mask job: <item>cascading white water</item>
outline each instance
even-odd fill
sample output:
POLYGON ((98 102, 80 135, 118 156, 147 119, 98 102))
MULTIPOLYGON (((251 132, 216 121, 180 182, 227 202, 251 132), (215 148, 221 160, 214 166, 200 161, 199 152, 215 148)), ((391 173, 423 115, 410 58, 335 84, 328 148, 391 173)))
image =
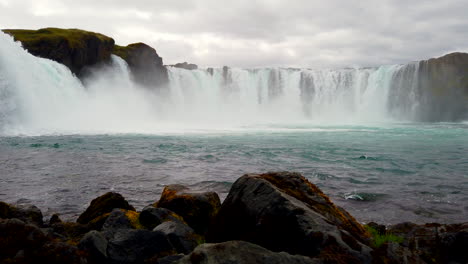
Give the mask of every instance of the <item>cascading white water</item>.
MULTIPOLYGON (((212 73, 206 70, 195 70, 191 71, 175 68, 169 68, 172 100, 178 117, 198 121, 200 117, 217 122, 244 123, 274 123, 303 122, 332 123, 381 122, 396 117, 402 120, 405 116, 389 115, 388 101, 391 96, 400 96, 390 92, 397 83, 403 86, 398 88, 408 92, 415 88, 407 85, 408 75, 398 76, 398 72, 415 67, 411 65, 394 65, 371 68, 330 70, 290 69, 213 69, 212 73)), ((416 98, 412 98, 416 104, 416 98)))
POLYGON ((132 80, 126 63, 118 57, 112 56, 112 65, 93 69, 91 75, 82 82, 73 75, 68 68, 58 63, 30 55, 8 35, 0 33, 0 134, 94 133, 153 133, 163 131, 182 131, 187 128, 204 129, 230 129, 263 124, 316 123, 336 123, 381 122, 395 117, 401 120, 412 118, 408 115, 417 105, 414 83, 417 79, 417 64, 384 66, 376 68, 329 70, 291 69, 282 68, 270 69, 240 69, 188 70, 169 67, 169 92, 159 95, 150 89, 137 86, 132 80))
POLYGON ((118 57, 113 56, 111 66, 94 69, 95 74, 84 80, 85 85, 71 73, 69 69, 63 65, 50 60, 35 57, 28 53, 8 35, 0 34, 0 134, 26 134, 77 133, 122 133, 152 130, 157 117, 152 100, 153 94, 132 83, 126 63, 118 57))

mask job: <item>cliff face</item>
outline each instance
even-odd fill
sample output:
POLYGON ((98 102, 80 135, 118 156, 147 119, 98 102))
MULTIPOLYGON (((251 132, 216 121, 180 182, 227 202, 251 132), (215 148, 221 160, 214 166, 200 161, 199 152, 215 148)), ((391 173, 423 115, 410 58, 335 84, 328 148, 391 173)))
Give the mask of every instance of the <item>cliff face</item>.
POLYGON ((4 30, 4 32, 13 36, 16 41, 20 41, 25 49, 32 54, 39 57, 46 58, 56 61, 65 65, 75 74, 79 76, 84 67, 92 65, 101 62, 107 62, 110 58, 111 53, 114 45, 114 40, 101 34, 75 29, 44 28, 39 30, 4 30))
POLYGON ((111 53, 123 58, 128 64, 135 81, 150 88, 154 88, 166 84, 168 81, 167 69, 162 65, 162 59, 153 48, 143 43, 132 44, 125 47, 117 46, 112 38, 97 33, 74 29, 45 28, 37 30, 25 30, 13 29, 3 30, 4 32, 13 36, 16 41, 20 41, 25 49, 33 55, 53 60, 63 64, 70 68, 73 73, 79 77, 83 75, 85 68, 99 63, 107 63, 110 59, 111 53))
POLYGON ((418 87, 421 96, 420 118, 424 121, 457 121, 467 119, 468 109, 468 53, 452 53, 441 57, 419 62, 419 74, 418 87))
POLYGON ((113 53, 126 61, 129 66, 135 81, 145 86, 152 87, 164 85, 168 83, 168 75, 167 70, 163 64, 163 60, 157 53, 155 49, 143 43, 134 43, 125 47, 114 45, 113 53))

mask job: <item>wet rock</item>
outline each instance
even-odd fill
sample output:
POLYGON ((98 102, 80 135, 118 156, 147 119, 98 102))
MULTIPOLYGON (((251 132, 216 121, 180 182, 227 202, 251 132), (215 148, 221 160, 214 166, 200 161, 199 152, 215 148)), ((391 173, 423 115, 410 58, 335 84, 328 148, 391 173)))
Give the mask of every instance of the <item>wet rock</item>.
POLYGON ((18 219, 10 219, 0 220, 0 263, 49 263, 53 264, 66 263, 85 263, 85 259, 76 247, 59 240, 49 237, 36 226, 24 222, 18 219))
POLYGON ((7 219, 16 218, 27 223, 33 224, 39 226, 43 226, 43 217, 42 213, 40 209, 33 205, 22 205, 14 206, 0 201, 0 218, 7 219))
POLYGON ((4 202, 0 202, 0 218, 7 219, 11 218, 11 206, 8 204, 4 202))
POLYGON ((175 263, 180 264, 201 264, 205 263, 216 264, 225 264, 229 263, 244 264, 257 263, 280 264, 286 263, 291 264, 302 264, 323 263, 323 261, 311 259, 307 257, 289 254, 284 252, 276 253, 254 244, 243 241, 231 241, 217 244, 203 244, 199 246, 190 254, 184 257, 175 263))
POLYGON ((92 263, 104 263, 107 259, 107 250, 108 242, 104 236, 99 232, 94 230, 87 233, 80 241, 78 245, 79 249, 86 251, 88 254, 88 259, 92 263))
POLYGON ((166 235, 173 246, 174 246, 178 253, 189 254, 199 243, 201 237, 195 234, 194 230, 185 224, 179 222, 175 222, 169 221, 161 224, 156 227, 153 231, 158 231, 166 235))
POLYGON ((348 263, 369 263, 371 259, 370 253, 371 249, 366 245, 369 240, 367 232, 352 216, 342 209, 336 206, 314 185, 309 182, 298 173, 279 172, 277 173, 255 174, 244 175, 235 182, 222 206, 210 231, 207 240, 211 242, 220 242, 232 240, 245 240, 259 245, 273 251, 285 251, 292 254, 299 254, 312 257, 318 257, 329 262, 348 263))
POLYGON ((59 222, 54 224, 50 225, 50 229, 52 229, 53 233, 54 236, 59 237, 66 238, 64 239, 74 242, 72 243, 77 243, 86 233, 90 231, 90 230, 89 226, 71 222, 59 222))
POLYGON ((195 64, 190 64, 186 62, 182 62, 184 63, 178 63, 170 66, 172 66, 178 68, 180 68, 188 70, 194 70, 198 69, 198 66, 195 64))
POLYGON ((142 263, 143 261, 151 258, 156 259, 167 256, 176 254, 176 251, 163 233, 145 230, 125 229, 120 229, 114 234, 113 238, 109 239, 107 250, 108 258, 117 263, 142 263))
POLYGON ((418 225, 410 222, 406 222, 388 227, 389 231, 403 238, 402 245, 418 255, 422 259, 428 263, 468 263, 468 251, 466 250, 468 247, 468 223, 443 225, 434 223, 430 224, 418 225))
POLYGON ((12 210, 12 217, 17 218, 28 223, 36 224, 38 226, 42 226, 43 224, 43 216, 41 210, 37 207, 33 205, 28 205, 22 206, 18 206, 12 210))
POLYGON ((58 214, 53 214, 49 220, 49 225, 58 224, 58 223, 62 223, 62 221, 59 216, 58 214))
POLYGON ((150 230, 154 229, 157 226, 164 222, 168 221, 179 222, 184 223, 183 218, 179 216, 173 212, 165 208, 156 208, 152 206, 146 206, 141 212, 139 216, 139 220, 142 225, 146 228, 150 230))
POLYGON ((116 208, 110 214, 107 218, 102 228, 103 230, 120 229, 132 229, 132 225, 130 220, 125 214, 125 212, 121 210, 116 208))
POLYGON ((178 255, 173 255, 164 257, 157 260, 156 264, 170 264, 174 263, 179 260, 185 256, 184 254, 176 254, 178 255))
POLYGON ((36 56, 53 60, 67 66, 75 74, 79 76, 81 72, 86 66, 90 66, 102 62, 108 62, 114 45, 114 39, 97 33, 76 29, 43 28, 38 30, 4 30, 4 32, 13 36, 15 40, 20 41, 25 49, 30 53, 36 56))
POLYGON ((91 201, 90 205, 79 217, 77 221, 78 223, 85 224, 100 216, 111 212, 114 208, 118 208, 135 211, 134 207, 130 205, 124 198, 123 196, 117 193, 109 192, 91 201))
POLYGON ((188 224, 191 227, 199 234, 205 234, 213 218, 220 208, 220 200, 218 195, 214 192, 199 192, 201 193, 192 192, 186 187, 179 185, 169 185, 164 188, 161 198, 155 205, 156 207, 169 209, 182 217, 188 224))

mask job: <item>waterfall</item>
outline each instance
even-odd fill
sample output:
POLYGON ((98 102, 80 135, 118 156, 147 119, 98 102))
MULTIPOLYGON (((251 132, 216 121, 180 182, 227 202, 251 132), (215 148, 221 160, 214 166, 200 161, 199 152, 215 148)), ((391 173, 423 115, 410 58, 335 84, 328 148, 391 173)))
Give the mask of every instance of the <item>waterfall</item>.
POLYGON ((90 75, 80 81, 67 67, 53 61, 32 56, 8 35, 0 33, 0 135, 27 135, 65 133, 155 133, 163 131, 182 131, 189 128, 198 129, 229 129, 259 125, 304 124, 348 124, 372 122, 417 121, 423 111, 426 116, 429 111, 423 100, 430 101, 421 84, 420 62, 403 65, 389 65, 373 68, 317 69, 269 68, 258 69, 216 68, 190 70, 168 67, 169 77, 169 89, 163 93, 137 85, 133 80, 126 62, 113 55, 110 65, 90 68, 90 75))

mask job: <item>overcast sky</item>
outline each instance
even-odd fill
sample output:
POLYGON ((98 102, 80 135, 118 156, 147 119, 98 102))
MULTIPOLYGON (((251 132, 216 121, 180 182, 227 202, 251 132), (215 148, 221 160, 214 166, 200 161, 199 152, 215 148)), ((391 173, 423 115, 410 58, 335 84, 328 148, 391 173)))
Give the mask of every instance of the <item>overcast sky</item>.
POLYGON ((203 66, 219 66, 226 65, 238 67, 287 66, 296 67, 349 67, 399 63, 439 56, 452 51, 468 51, 468 0, 447 0, 441 1, 427 0, 362 0, 358 1, 342 0, 260 0, 238 0, 234 1, 214 0, 19 0, 0 0, 0 28, 23 28, 34 29, 48 27, 79 28, 102 33, 112 37, 121 45, 137 42, 144 42, 154 47, 167 64, 186 61, 203 66))

